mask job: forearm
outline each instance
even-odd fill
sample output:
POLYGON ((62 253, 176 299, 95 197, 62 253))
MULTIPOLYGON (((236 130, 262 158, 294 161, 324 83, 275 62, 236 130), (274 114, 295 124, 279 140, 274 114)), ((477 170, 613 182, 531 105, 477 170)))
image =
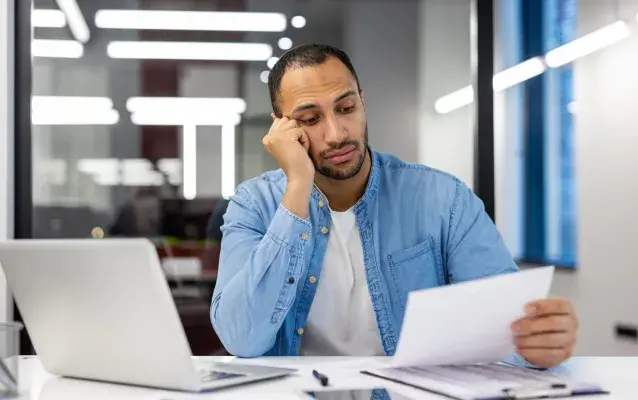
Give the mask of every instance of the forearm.
POLYGON ((293 214, 302 219, 308 218, 309 214, 309 202, 312 191, 313 183, 311 182, 297 181, 292 181, 288 183, 282 202, 282 205, 293 214))
POLYGON ((227 350, 236 355, 247 357, 260 356, 273 346, 277 332, 294 301, 297 286, 303 269, 304 251, 310 232, 310 223, 300 218, 282 206, 276 212, 268 230, 261 240, 249 248, 243 248, 240 236, 225 236, 222 246, 222 253, 220 265, 220 274, 225 274, 233 269, 238 270, 229 280, 217 284, 211 306, 211 319, 217 333, 227 350))

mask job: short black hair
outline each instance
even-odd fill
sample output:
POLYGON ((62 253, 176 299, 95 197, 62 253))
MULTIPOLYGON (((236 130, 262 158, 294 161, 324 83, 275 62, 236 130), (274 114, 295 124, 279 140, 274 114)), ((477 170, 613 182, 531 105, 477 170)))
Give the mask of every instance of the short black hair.
POLYGON ((360 88, 359 80, 353 65, 347 54, 342 50, 332 46, 323 44, 305 44, 295 47, 283 54, 273 67, 269 74, 268 82, 271 104, 275 115, 282 116, 277 103, 278 97, 283 77, 289 69, 294 69, 320 65, 324 63, 328 58, 332 57, 336 58, 346 66, 353 76, 356 82, 358 92, 360 88))

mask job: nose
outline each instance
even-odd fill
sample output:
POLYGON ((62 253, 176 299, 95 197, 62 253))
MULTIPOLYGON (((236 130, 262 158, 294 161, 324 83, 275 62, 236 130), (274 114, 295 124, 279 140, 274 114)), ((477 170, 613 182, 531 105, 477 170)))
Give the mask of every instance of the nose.
POLYGON ((331 145, 338 144, 342 142, 346 139, 346 134, 342 128, 336 116, 333 112, 325 118, 325 140, 327 144, 331 145))

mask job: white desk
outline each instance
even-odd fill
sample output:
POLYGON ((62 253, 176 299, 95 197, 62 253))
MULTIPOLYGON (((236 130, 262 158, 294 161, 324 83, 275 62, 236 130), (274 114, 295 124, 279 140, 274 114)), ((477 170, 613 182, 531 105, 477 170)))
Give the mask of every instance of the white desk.
MULTIPOLYGON (((301 390, 306 389, 318 390, 320 386, 310 373, 313 368, 329 376, 332 387, 345 388, 362 388, 385 387, 406 396, 412 396, 416 399, 443 399, 438 396, 361 374, 357 370, 365 363, 374 362, 385 363, 385 358, 352 358, 300 357, 264 358, 249 360, 238 360, 231 357, 210 357, 213 361, 242 362, 292 367, 300 370, 297 374, 283 379, 253 384, 206 394, 195 394, 140 388, 121 385, 98 383, 51 376, 44 371, 37 357, 23 357, 20 361, 20 373, 21 399, 39 400, 112 399, 178 400, 207 399, 301 399, 301 390)), ((638 358, 575 358, 554 372, 568 377, 601 384, 611 392, 610 396, 589 396, 582 399, 638 399, 638 358)))

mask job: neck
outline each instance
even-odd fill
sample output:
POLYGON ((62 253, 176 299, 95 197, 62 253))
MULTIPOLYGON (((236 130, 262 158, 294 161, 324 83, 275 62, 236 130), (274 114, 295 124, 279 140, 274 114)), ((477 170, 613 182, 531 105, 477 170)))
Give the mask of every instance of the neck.
POLYGON ((322 193, 326 196, 332 210, 337 211, 346 211, 355 205, 365 192, 371 170, 371 156, 369 151, 366 151, 363 165, 359 173, 350 179, 342 180, 334 180, 317 173, 315 176, 315 183, 322 193))

